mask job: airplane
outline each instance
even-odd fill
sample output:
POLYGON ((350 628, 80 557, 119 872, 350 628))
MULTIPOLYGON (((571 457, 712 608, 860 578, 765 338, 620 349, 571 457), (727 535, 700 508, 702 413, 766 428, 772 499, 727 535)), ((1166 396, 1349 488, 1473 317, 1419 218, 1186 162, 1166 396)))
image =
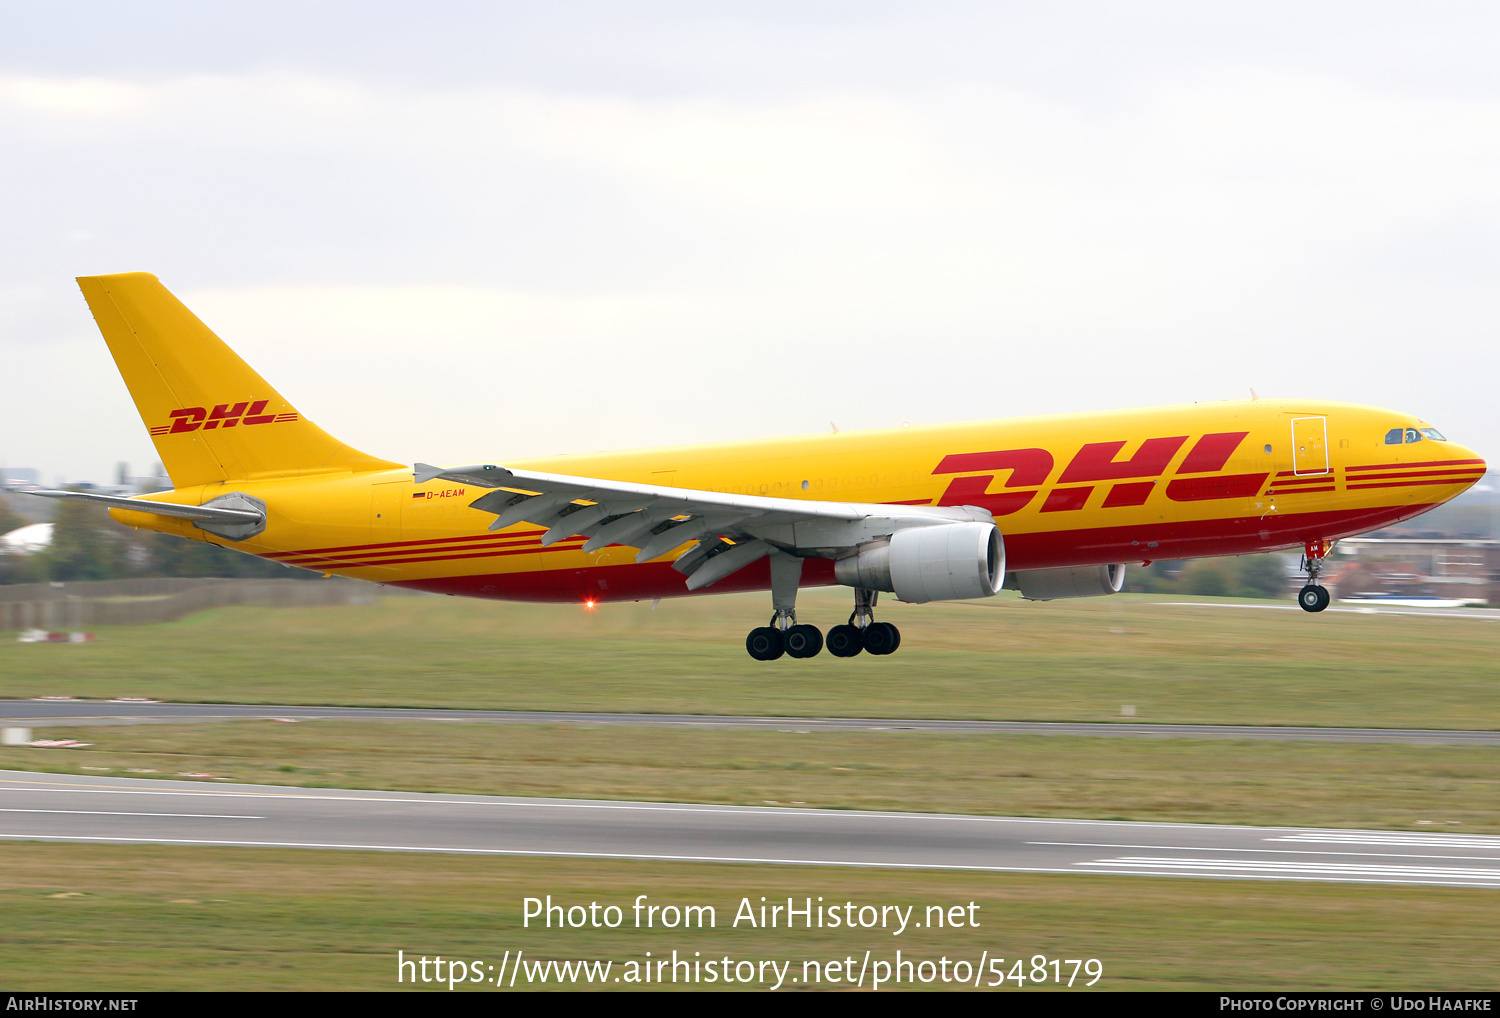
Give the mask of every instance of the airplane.
POLYGON ((911 603, 990 597, 1007 586, 1036 601, 1120 592, 1128 564, 1301 548, 1307 580, 1297 603, 1319 613, 1330 599, 1318 576, 1334 541, 1408 520, 1455 497, 1484 476, 1486 461, 1413 416, 1380 408, 1302 399, 1265 399, 555 457, 501 464, 405 465, 358 452, 312 424, 147 272, 79 277, 78 283, 175 487, 130 498, 69 490, 32 493, 102 503, 118 522, 235 549, 285 564, 417 590, 483 598, 584 604, 733 591, 770 591, 771 621, 750 631, 745 648, 757 660, 893 653, 902 641, 896 626, 874 619, 881 592, 911 603), (798 588, 838 584, 853 589, 853 612, 825 634, 796 616, 798 588))

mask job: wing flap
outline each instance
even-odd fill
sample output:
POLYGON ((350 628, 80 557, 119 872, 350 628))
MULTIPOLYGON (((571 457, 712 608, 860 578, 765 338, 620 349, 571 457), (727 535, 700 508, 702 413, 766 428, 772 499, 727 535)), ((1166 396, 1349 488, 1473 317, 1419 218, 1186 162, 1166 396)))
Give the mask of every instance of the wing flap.
POLYGON ((488 529, 501 530, 524 521, 548 529, 542 540, 544 548, 579 534, 588 537, 581 550, 591 553, 613 544, 638 548, 637 563, 648 562, 688 542, 700 542, 673 563, 693 590, 713 584, 776 549, 801 549, 806 553, 832 558, 865 542, 906 528, 969 521, 993 522, 993 517, 982 508, 871 504, 758 496, 512 469, 490 463, 448 468, 416 463, 412 477, 419 484, 440 480, 492 489, 471 503, 471 507, 497 516, 488 529))
POLYGON ((772 551, 772 547, 764 541, 754 540, 733 547, 709 558, 688 576, 686 585, 689 590, 697 590, 721 580, 767 555, 772 551))

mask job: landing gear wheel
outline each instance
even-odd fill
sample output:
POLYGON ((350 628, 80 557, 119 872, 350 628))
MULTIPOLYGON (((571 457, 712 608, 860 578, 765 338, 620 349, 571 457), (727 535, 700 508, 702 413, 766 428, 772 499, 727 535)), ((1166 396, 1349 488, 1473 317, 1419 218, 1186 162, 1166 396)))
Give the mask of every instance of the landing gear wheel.
POLYGON ((1327 608, 1330 602, 1330 595, 1327 589, 1320 585, 1309 584, 1303 587, 1299 593, 1298 601, 1301 608, 1308 612, 1320 612, 1327 608))
POLYGON ((838 625, 828 631, 826 639, 826 645, 829 652, 836 657, 852 657, 858 655, 864 649, 859 629, 852 625, 838 625))
POLYGON ((793 625, 782 634, 786 653, 793 658, 810 658, 817 655, 823 649, 824 643, 823 634, 813 625, 793 625))
POLYGON ((756 660, 767 661, 774 660, 782 656, 786 648, 782 632, 772 627, 758 627, 750 632, 746 639, 746 649, 750 656, 756 660))
POLYGON ((862 641, 865 650, 874 655, 887 655, 892 653, 899 647, 901 640, 899 631, 893 624, 876 622, 867 626, 862 635, 862 641))

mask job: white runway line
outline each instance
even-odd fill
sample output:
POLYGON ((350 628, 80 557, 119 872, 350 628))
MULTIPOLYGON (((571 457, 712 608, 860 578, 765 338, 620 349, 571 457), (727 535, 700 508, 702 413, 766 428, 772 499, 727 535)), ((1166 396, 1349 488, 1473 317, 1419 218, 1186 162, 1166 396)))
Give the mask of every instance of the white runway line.
POLYGON ((1440 879, 1461 882, 1484 881, 1500 887, 1500 868, 1476 868, 1385 864, 1329 863, 1271 860, 1259 861, 1192 858, 1138 857, 1119 857, 1083 862, 1075 865, 1087 867, 1142 867, 1157 870, 1186 870, 1217 873, 1247 873, 1251 872, 1316 876, 1372 877, 1377 878, 1419 880, 1440 879))
MULTIPOLYGON (((1370 606, 1356 608, 1334 607, 1324 610, 1331 613, 1396 615, 1418 617, 1434 617, 1491 620, 1500 620, 1500 612, 1483 609, 1473 609, 1466 611, 1445 611, 1433 609, 1419 610, 1393 610, 1370 606)), ((1148 602, 1148 606, 1180 606, 1261 610, 1300 610, 1298 605, 1264 604, 1245 604, 1202 602, 1148 602)))
POLYGON ((1403 847, 1428 847, 1440 849, 1461 848, 1500 850, 1500 836, 1431 834, 1375 833, 1354 832, 1344 833, 1319 831, 1286 835, 1268 839, 1272 841, 1329 844, 1340 844, 1403 847))
POLYGON ((489 848, 395 845, 372 843, 341 843, 196 839, 155 837, 79 836, 0 834, 0 840, 61 842, 102 842, 109 843, 356 850, 365 851, 523 857, 583 858, 652 861, 782 865, 881 869, 949 870, 1008 873, 1013 872, 1069 875, 1075 871, 1055 867, 1034 867, 923 862, 847 860, 789 857, 765 857, 538 850, 519 848, 489 848))
POLYGON ((249 819, 265 820, 263 816, 171 813, 145 812, 103 811, 43 809, 11 808, 0 808, 0 813, 57 814, 71 815, 116 816, 175 818, 249 819))
MULTIPOLYGON (((1500 856, 1440 855, 1428 853, 1383 853, 1353 850, 1340 851, 1332 850, 1306 850, 1247 847, 1182 846, 1143 844, 1086 842, 1060 842, 1032 841, 1025 844, 1046 847, 1095 847, 1102 848, 1199 852, 1208 851, 1230 853, 1256 853, 1290 855, 1311 855, 1371 858, 1399 858, 1440 860, 1491 861, 1500 863, 1500 856)), ((1274 840, 1296 840, 1292 839, 1269 839, 1274 840)))

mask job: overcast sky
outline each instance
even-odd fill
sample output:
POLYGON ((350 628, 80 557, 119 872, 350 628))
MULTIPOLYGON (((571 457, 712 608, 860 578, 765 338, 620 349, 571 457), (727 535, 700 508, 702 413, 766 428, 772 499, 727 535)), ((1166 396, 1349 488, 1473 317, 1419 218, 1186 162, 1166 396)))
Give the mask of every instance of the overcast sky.
POLYGON ((41 467, 47 479, 108 479, 119 460, 143 470, 156 456, 72 279, 79 274, 150 270, 312 419, 351 444, 403 462, 499 462, 532 455, 874 427, 1274 395, 1364 402, 1416 413, 1493 460, 1500 459, 1500 287, 1500 8, 1493 4, 863 3, 4 4, 0 28, 0 465, 41 467))

